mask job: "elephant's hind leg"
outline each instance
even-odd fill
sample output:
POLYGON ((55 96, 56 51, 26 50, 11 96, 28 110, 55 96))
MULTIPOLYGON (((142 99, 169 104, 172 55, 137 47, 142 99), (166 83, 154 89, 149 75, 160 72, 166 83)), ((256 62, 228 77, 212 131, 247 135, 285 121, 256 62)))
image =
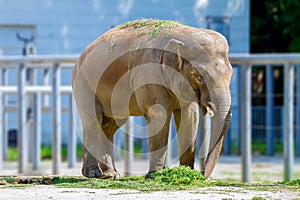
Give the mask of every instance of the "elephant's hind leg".
POLYGON ((98 134, 100 130, 98 113, 100 105, 98 103, 95 98, 95 94, 90 90, 86 81, 82 76, 78 76, 76 80, 73 85, 73 91, 79 113, 82 121, 83 129, 83 160, 82 173, 85 177, 92 178, 97 178, 102 175, 101 171, 98 165, 97 153, 99 146, 99 139, 98 134))
POLYGON ((104 134, 101 139, 101 146, 105 148, 100 149, 102 154, 100 161, 99 159, 99 165, 102 171, 102 175, 101 178, 109 178, 116 179, 120 177, 120 175, 117 171, 115 167, 114 158, 114 135, 118 128, 123 125, 126 121, 127 120, 118 120, 118 124, 114 119, 104 116, 103 115, 101 127, 104 134))
POLYGON ((93 156, 87 149, 83 144, 83 160, 82 173, 85 177, 92 178, 98 178, 103 175, 98 165, 98 160, 93 157, 93 156))

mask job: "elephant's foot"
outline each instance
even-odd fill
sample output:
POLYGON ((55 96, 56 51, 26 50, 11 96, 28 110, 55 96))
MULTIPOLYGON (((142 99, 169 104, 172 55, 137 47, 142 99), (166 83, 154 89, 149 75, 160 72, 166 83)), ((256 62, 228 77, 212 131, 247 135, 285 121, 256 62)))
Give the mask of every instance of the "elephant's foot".
POLYGON ((152 171, 148 172, 145 176, 146 179, 155 179, 155 175, 153 174, 157 171, 152 171))
POLYGON ((90 178, 98 178, 102 176, 102 173, 99 167, 97 166, 90 167, 84 166, 82 168, 82 173, 85 177, 90 178))
POLYGON ((103 169, 102 174, 100 178, 103 179, 118 179, 120 178, 120 174, 114 169, 106 169, 108 170, 104 170, 103 169))

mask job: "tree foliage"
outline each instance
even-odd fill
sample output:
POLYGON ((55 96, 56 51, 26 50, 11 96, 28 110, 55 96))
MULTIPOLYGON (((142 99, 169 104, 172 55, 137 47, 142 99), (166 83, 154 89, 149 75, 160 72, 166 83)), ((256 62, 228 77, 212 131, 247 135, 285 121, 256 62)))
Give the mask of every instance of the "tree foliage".
POLYGON ((251 0, 251 53, 276 52, 300 52, 300 24, 298 20, 300 20, 300 0, 251 0))

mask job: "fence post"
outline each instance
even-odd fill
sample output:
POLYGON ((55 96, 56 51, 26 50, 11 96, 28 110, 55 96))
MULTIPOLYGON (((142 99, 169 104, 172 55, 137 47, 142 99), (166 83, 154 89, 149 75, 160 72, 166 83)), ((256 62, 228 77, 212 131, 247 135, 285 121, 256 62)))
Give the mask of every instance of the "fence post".
POLYGON ((174 117, 172 114, 172 117, 170 121, 169 128, 169 135, 168 139, 167 154, 166 163, 166 167, 170 167, 175 163, 178 161, 178 150, 177 133, 176 126, 175 124, 174 117))
POLYGON ((224 154, 226 155, 230 155, 231 153, 231 128, 230 126, 227 132, 224 144, 224 154))
POLYGON ((199 156, 200 162, 200 171, 203 172, 204 170, 205 164, 207 157, 209 149, 210 135, 210 118, 208 114, 207 113, 204 117, 201 113, 200 121, 201 119, 201 125, 200 130, 201 128, 200 135, 200 152, 199 156))
POLYGON ((273 72, 273 68, 271 65, 267 65, 266 68, 266 91, 267 95, 266 104, 266 136, 267 142, 266 140, 267 146, 267 155, 271 156, 274 155, 274 133, 273 128, 274 122, 273 124, 274 110, 274 102, 273 97, 274 93, 273 82, 274 84, 273 72))
MULTIPOLYGON (((237 122, 238 126, 237 131, 238 129, 238 140, 237 147, 238 155, 241 155, 242 149, 242 130, 241 123, 242 125, 241 116, 242 116, 241 109, 237 109, 237 111, 236 115, 240 117, 237 117, 237 122)), ((236 80, 238 80, 238 84, 240 87, 238 87, 238 93, 240 96, 240 98, 238 98, 238 108, 241 108, 241 103, 242 99, 241 96, 242 90, 242 86, 241 86, 243 81, 241 78, 242 76, 242 72, 241 65, 238 65, 237 70, 238 76, 241 77, 236 80)))
MULTIPOLYGON (((1 120, 2 125, 0 130, 2 135, 2 141, 0 144, 0 145, 4 145, 0 148, 2 149, 2 153, 0 155, 0 159, 6 160, 7 158, 7 157, 8 139, 6 131, 6 123, 7 125, 6 113, 4 109, 4 108, 6 105, 6 98, 4 92, 0 98, 1 98, 0 102, 1 101, 2 110, 1 115, 2 119, 1 120)), ((1 69, 1 86, 5 86, 7 81, 7 73, 6 69, 1 69)))
POLYGON ((34 119, 33 121, 34 125, 33 142, 33 169, 35 170, 40 168, 41 150, 41 125, 42 121, 41 120, 42 116, 41 111, 41 93, 38 93, 34 95, 34 107, 33 105, 34 112, 34 116, 33 114, 34 119))
POLYGON ((59 174, 60 170, 61 160, 61 131, 61 101, 59 88, 60 84, 60 71, 59 64, 55 63, 53 67, 52 80, 52 134, 53 132, 52 139, 52 149, 53 169, 53 175, 55 175, 59 174))
POLYGON ((294 76, 293 78, 294 72, 294 66, 289 63, 286 62, 284 66, 284 181, 288 181, 292 180, 293 176, 293 166, 294 162, 293 141, 294 143, 293 136, 293 125, 294 119, 293 121, 294 116, 293 109, 293 92, 294 86, 293 82, 294 76))
POLYGON ((131 165, 133 161, 133 130, 132 121, 131 117, 129 117, 126 124, 125 125, 125 141, 124 145, 125 153, 124 158, 125 156, 125 165, 124 174, 125 176, 129 176, 132 169, 131 165))
POLYGON ((28 149, 26 144, 27 142, 28 133, 26 133, 26 104, 25 97, 26 99, 25 93, 25 89, 24 89, 26 81, 26 72, 24 64, 20 64, 18 68, 18 74, 17 78, 18 82, 18 93, 17 97, 18 101, 18 137, 17 135, 18 141, 17 139, 18 145, 18 171, 21 175, 22 174, 26 172, 27 166, 26 168, 28 157, 27 159, 28 153, 28 149))
POLYGON ((241 84, 242 88, 241 92, 241 117, 242 125, 241 129, 242 145, 242 181, 245 182, 250 182, 251 176, 251 122, 251 76, 252 66, 247 64, 243 64, 242 67, 242 79, 241 84))
MULTIPOLYGON (((33 100, 32 95, 28 95, 26 98, 26 104, 25 102, 26 108, 26 118, 27 122, 26 131, 25 131, 28 135, 27 141, 28 155, 28 161, 31 162, 33 161, 34 152, 34 142, 33 144, 34 138, 34 129, 33 112, 34 98, 33 100)), ((25 84, 30 87, 31 86, 35 84, 35 72, 34 68, 26 68, 26 82, 25 84)))
POLYGON ((72 94, 69 94, 69 125, 68 146, 68 167, 71 168, 75 166, 76 158, 76 135, 74 127, 73 118, 73 108, 72 110, 73 104, 73 99, 72 94))
MULTIPOLYGON (((148 150, 148 131, 147 131, 144 136, 144 138, 142 138, 142 158, 144 159, 148 159, 149 155, 148 150)), ((145 118, 141 118, 143 119, 141 121, 143 122, 142 125, 143 126, 146 131, 148 129, 144 127, 148 126, 147 125, 147 122, 145 118)))
POLYGON ((171 167, 172 161, 172 148, 173 150, 172 146, 173 142, 172 144, 172 122, 173 118, 172 116, 169 126, 168 141, 167 151, 167 155, 166 158, 165 165, 167 168, 171 167))
POLYGON ((296 86, 296 118, 296 150, 296 155, 299 156, 300 156, 300 65, 297 65, 297 73, 296 77, 297 81, 296 86))
MULTIPOLYGON (((4 127, 3 121, 4 123, 3 112, 4 109, 2 108, 4 107, 3 100, 3 95, 1 91, 0 93, 0 145, 2 145, 3 147, 4 141, 4 137, 5 131, 3 131, 3 125, 4 127)), ((0 149, 0 170, 4 169, 3 168, 3 164, 4 158, 3 154, 4 150, 1 146, 0 149)), ((1 87, 3 85, 1 84, 0 84, 1 87)))
MULTIPOLYGON (((47 84, 48 86, 50 82, 49 79, 49 71, 50 71, 47 67, 45 70, 44 68, 43 75, 43 85, 47 86, 47 84)), ((44 94, 43 97, 43 107, 49 107, 49 94, 44 94)))

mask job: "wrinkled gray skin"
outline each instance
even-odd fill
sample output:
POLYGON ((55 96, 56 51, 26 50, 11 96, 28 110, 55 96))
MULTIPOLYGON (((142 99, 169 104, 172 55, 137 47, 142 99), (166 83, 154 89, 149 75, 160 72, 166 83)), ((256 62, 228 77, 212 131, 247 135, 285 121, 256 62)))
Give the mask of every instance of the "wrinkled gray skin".
POLYGON ((177 130, 180 164, 194 167, 195 143, 199 117, 199 106, 204 116, 207 112, 211 117, 211 131, 209 151, 204 169, 204 177, 209 177, 216 164, 230 122, 231 106, 231 97, 229 88, 232 72, 232 68, 228 59, 228 45, 226 39, 221 35, 213 31, 194 28, 175 23, 166 25, 157 32, 154 25, 158 21, 148 20, 141 26, 135 26, 142 21, 136 21, 113 29, 104 34, 87 47, 80 57, 73 71, 73 90, 77 105, 83 124, 83 165, 82 172, 85 177, 118 178, 120 174, 115 170, 114 159, 113 137, 116 130, 125 123, 128 116, 144 116, 148 122, 149 136, 149 151, 150 163, 149 172, 160 170, 164 167, 166 156, 170 119, 173 113, 177 130))

